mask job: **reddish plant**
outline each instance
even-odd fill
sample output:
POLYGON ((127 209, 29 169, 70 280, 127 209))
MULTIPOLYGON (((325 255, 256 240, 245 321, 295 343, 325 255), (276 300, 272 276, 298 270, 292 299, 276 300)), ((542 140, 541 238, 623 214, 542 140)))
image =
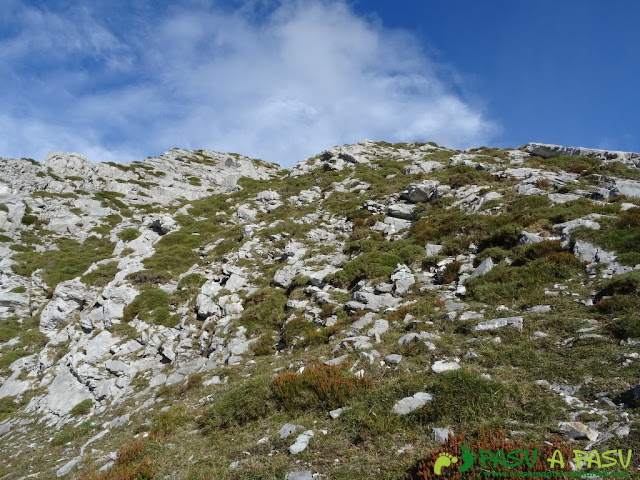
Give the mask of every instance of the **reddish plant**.
POLYGON ((335 408, 342 405, 355 394, 370 388, 373 384, 367 377, 361 377, 349 376, 343 366, 324 365, 320 364, 308 367, 300 374, 288 372, 283 373, 274 378, 271 388, 274 395, 286 410, 317 407, 324 408, 335 408))
POLYGON ((506 439, 506 430, 500 430, 488 431, 481 428, 477 438, 468 440, 464 434, 450 435, 447 441, 438 449, 431 452, 424 458, 418 461, 416 465, 405 480, 454 480, 487 478, 484 473, 485 471, 506 472, 543 472, 550 471, 549 465, 546 460, 553 457, 554 450, 559 450, 562 454, 565 461, 564 468, 556 465, 553 472, 572 471, 568 460, 572 457, 572 448, 568 445, 555 438, 549 443, 542 446, 534 444, 526 444, 518 440, 506 439), (481 450, 496 452, 500 450, 505 453, 520 450, 527 450, 529 453, 528 457, 533 464, 529 466, 525 461, 521 466, 510 468, 505 468, 499 464, 494 466, 491 462, 487 462, 487 468, 482 468, 481 464, 476 461, 471 469, 463 473, 459 471, 460 462, 463 457, 463 446, 469 451, 477 453, 481 450), (447 468, 442 469, 439 476, 434 471, 436 462, 443 452, 457 458, 457 462, 447 468), (532 453, 536 449, 537 454, 534 464, 532 453))

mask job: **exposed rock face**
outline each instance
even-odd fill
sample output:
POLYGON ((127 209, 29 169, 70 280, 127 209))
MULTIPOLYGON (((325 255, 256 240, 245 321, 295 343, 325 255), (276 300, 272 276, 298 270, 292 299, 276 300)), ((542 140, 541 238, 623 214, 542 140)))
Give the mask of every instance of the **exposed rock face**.
POLYGON ((573 155, 599 158, 605 161, 619 161, 636 167, 640 165, 640 154, 631 152, 616 151, 612 151, 579 147, 567 147, 558 145, 535 143, 528 143, 525 148, 528 153, 546 158, 573 155))
POLYGON ((42 331, 47 332, 51 332, 61 325, 69 320, 73 313, 80 310, 90 302, 86 286, 76 279, 65 282, 61 282, 56 288, 54 292, 52 301, 47 304, 40 317, 40 326, 42 331))
MULTIPOLYGON (((526 403, 520 392, 544 387, 566 407, 553 422, 571 440, 595 442, 629 434, 637 415, 619 410, 637 402, 636 387, 617 404, 608 394, 632 387, 638 333, 627 319, 636 304, 637 249, 633 242, 639 206, 638 154, 535 144, 516 150, 477 148, 462 153, 432 144, 365 142, 331 148, 289 170, 235 154, 173 149, 158 157, 127 164, 94 163, 80 154, 53 152, 41 162, 0 158, 0 448, 25 476, 68 477, 118 465, 114 448, 135 436, 141 443, 157 424, 179 418, 189 428, 160 445, 170 453, 179 439, 181 452, 213 422, 222 441, 243 443, 234 459, 222 447, 223 467, 252 476, 267 455, 288 467, 273 474, 292 478, 349 477, 342 458, 317 462, 328 471, 318 473, 308 460, 325 441, 346 444, 356 435, 367 449, 384 456, 360 429, 378 425, 391 415, 400 415, 412 439, 417 436, 414 423, 444 392, 430 388, 439 382, 459 384, 461 395, 469 396, 467 385, 502 382, 509 406, 526 403), (529 361, 548 362, 536 371, 560 372, 572 352, 599 342, 608 344, 601 373, 578 354, 575 369, 589 373, 583 383, 608 386, 604 371, 618 379, 595 397, 557 379, 533 381, 524 372, 529 361), (627 165, 609 170, 618 176, 587 175, 545 165, 542 158, 576 154, 627 165), (50 459, 43 439, 71 431, 78 435, 60 449, 64 458, 50 459), (275 378, 294 382, 313 366, 317 375, 276 396, 275 378), (520 370, 527 389, 514 388, 514 375, 500 375, 506 369, 520 370), (595 412, 605 420, 578 422, 595 412)), ((398 453, 412 448, 398 431, 379 445, 398 445, 398 453)), ((435 422, 432 434, 438 443, 445 442, 450 430, 435 422)))

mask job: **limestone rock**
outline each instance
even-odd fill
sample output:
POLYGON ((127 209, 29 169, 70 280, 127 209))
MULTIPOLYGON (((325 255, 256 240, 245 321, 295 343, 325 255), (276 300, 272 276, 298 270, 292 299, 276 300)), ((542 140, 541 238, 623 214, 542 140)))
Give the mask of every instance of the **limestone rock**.
POLYGON ((504 317, 502 318, 498 318, 479 323, 474 327, 474 331, 494 330, 500 328, 507 326, 511 326, 522 330, 523 324, 523 317, 504 317))
POLYGON ((580 422, 561 422, 559 426, 562 432, 569 438, 574 440, 583 439, 587 439, 593 442, 597 440, 599 433, 588 426, 580 422))
POLYGON ((42 313, 40 319, 40 327, 43 332, 50 334, 54 331, 61 325, 66 323, 71 319, 71 315, 84 307, 89 299, 86 285, 79 281, 79 279, 75 279, 59 283, 54 292, 52 300, 47 304, 42 313))
POLYGON ((406 189, 402 194, 402 198, 412 203, 416 203, 427 202, 435 200, 439 197, 439 189, 440 183, 432 180, 426 180, 420 183, 409 184, 406 189))
POLYGON ((401 415, 405 415, 425 405, 425 404, 433 399, 433 397, 431 394, 423 392, 419 392, 410 397, 406 397, 400 400, 394 405, 393 410, 396 414, 401 415))
POLYGON ((289 447, 289 452, 293 455, 297 454, 305 450, 314 434, 313 430, 308 430, 303 433, 299 435, 296 439, 295 443, 289 447))

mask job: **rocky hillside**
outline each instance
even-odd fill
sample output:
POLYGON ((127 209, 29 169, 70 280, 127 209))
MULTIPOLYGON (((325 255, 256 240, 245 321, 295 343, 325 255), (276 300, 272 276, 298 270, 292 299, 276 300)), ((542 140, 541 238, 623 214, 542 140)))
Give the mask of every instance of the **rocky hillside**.
MULTIPOLYGON (((453 433, 479 439, 484 429, 504 429, 503 436, 539 446, 557 436, 577 450, 640 449, 640 318, 640 154, 534 144, 512 150, 481 148, 460 152, 431 144, 366 142, 329 149, 289 170, 236 154, 174 149, 158 157, 131 163, 92 163, 79 154, 52 153, 43 161, 0 158, 0 479, 307 479, 406 478, 453 433)), ((628 471, 639 479, 640 461, 635 455, 628 471)))

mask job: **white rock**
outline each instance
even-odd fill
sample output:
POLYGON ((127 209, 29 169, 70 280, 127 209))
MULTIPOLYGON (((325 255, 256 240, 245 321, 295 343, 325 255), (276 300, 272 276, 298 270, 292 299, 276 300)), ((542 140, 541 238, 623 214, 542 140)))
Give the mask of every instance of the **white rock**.
POLYGON ((299 435, 296 439, 295 443, 289 447, 289 452, 293 455, 297 454, 301 452, 306 449, 309 443, 310 439, 314 436, 314 432, 312 430, 308 430, 303 433, 299 435))
POLYGON ((575 440, 582 439, 587 439, 591 441, 596 441, 599 435, 597 431, 594 430, 588 426, 580 422, 561 422, 559 426, 561 430, 567 437, 575 440))
POLYGON ((402 358, 402 355, 398 354, 390 354, 384 357, 385 362, 390 364, 397 365, 401 362, 402 358))
POLYGON ((299 430, 304 428, 303 426, 289 423, 284 424, 279 431, 279 435, 281 439, 282 439, 286 438, 294 433, 299 430))
POLYGON ((400 400, 394 405, 393 410, 396 414, 405 415, 425 405, 429 401, 433 398, 431 394, 422 392, 419 392, 410 397, 406 397, 400 400))
POLYGON ((511 326, 517 328, 522 329, 523 325, 523 317, 506 317, 502 318, 498 318, 479 323, 479 324, 474 327, 474 331, 492 330, 503 327, 507 326, 511 326))
POLYGON ((450 429, 446 428, 435 428, 435 427, 431 430, 433 431, 434 439, 438 444, 443 444, 448 440, 449 436, 454 434, 454 431, 450 429))
POLYGON ((457 370, 461 368, 457 362, 449 362, 442 360, 434 362, 431 368, 435 373, 442 373, 448 371, 457 370))

